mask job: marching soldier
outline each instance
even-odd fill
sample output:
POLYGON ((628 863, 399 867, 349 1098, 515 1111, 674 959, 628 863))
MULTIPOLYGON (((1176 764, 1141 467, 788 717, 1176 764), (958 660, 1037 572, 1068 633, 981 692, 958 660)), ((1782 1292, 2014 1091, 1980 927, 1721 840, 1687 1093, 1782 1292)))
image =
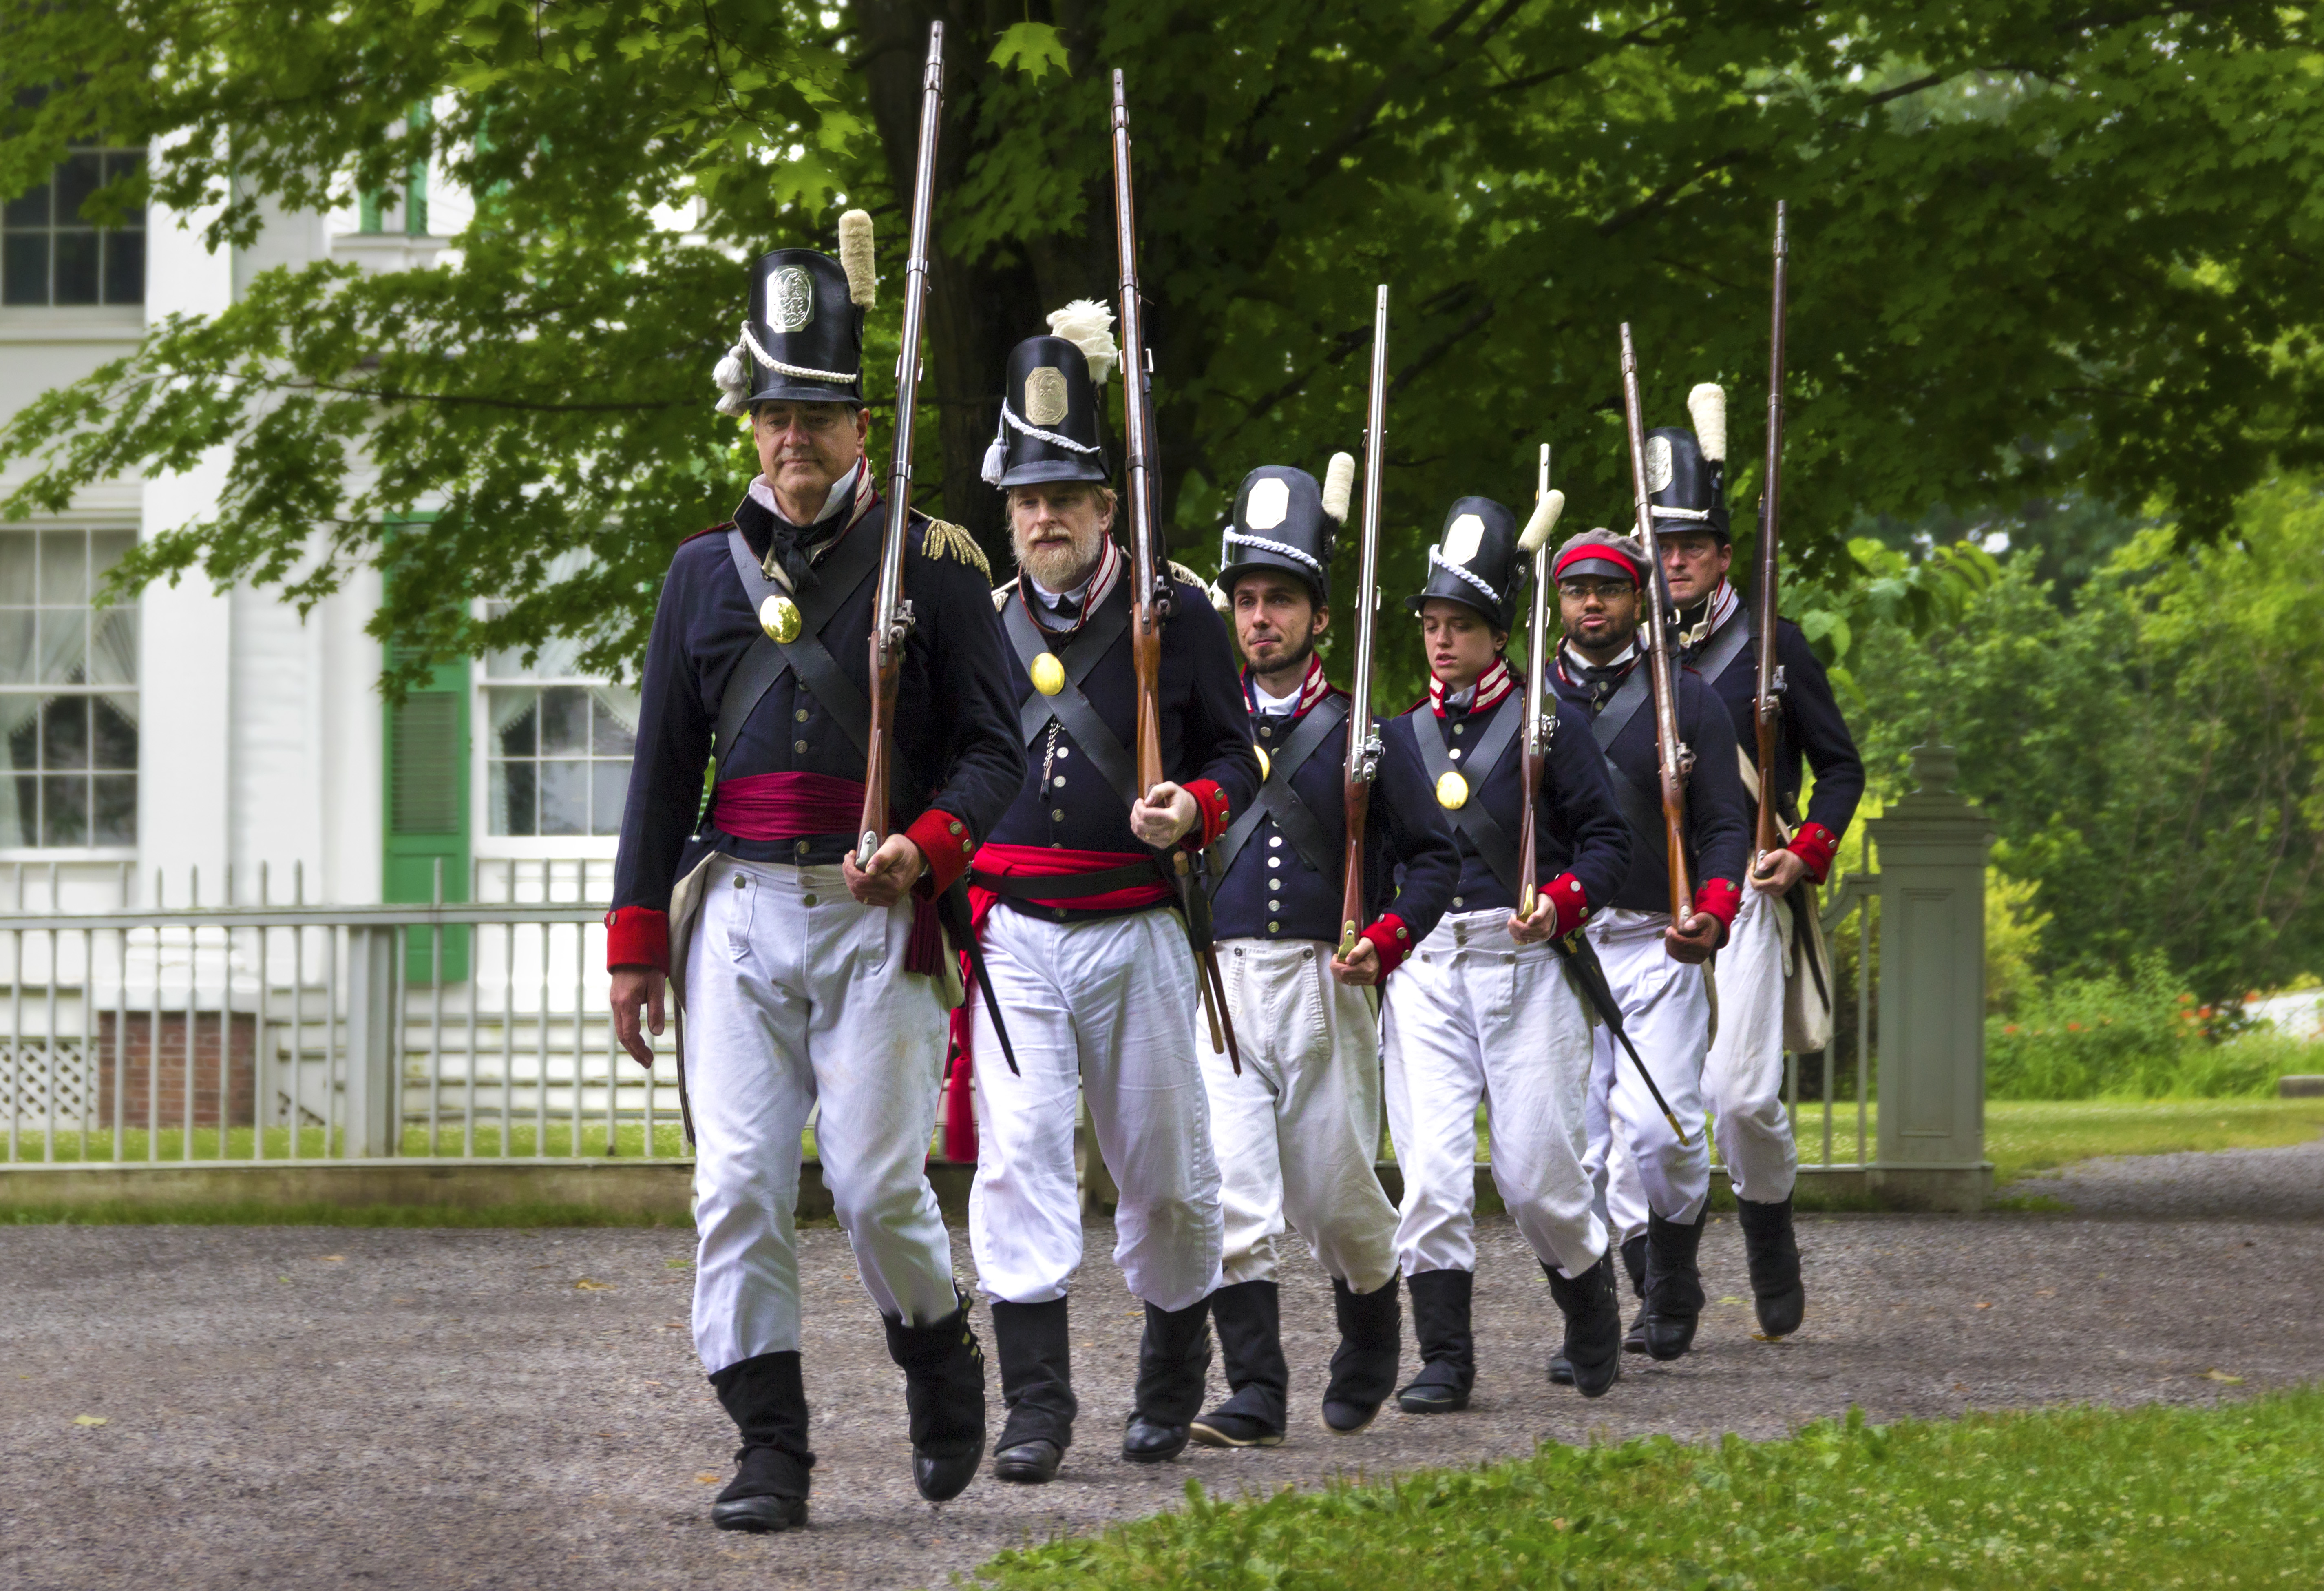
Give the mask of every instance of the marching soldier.
POLYGON ((1211 1299, 1231 1396, 1192 1426, 1195 1440, 1221 1447, 1276 1446, 1286 1432, 1287 1373, 1279 1338, 1277 1242, 1287 1225, 1298 1228, 1331 1278, 1341 1338, 1321 1407, 1325 1428, 1346 1435, 1364 1429, 1394 1387, 1400 1350, 1395 1210, 1377 1179, 1381 1081, 1376 1018, 1368 996, 1435 927, 1460 876, 1460 856, 1409 741, 1382 754, 1365 832, 1368 907, 1379 906, 1347 956, 1338 955, 1347 822, 1343 790, 1351 698, 1329 684, 1315 645, 1330 625, 1329 570, 1336 535, 1346 516, 1353 459, 1335 456, 1324 486, 1296 467, 1264 466, 1244 478, 1222 545, 1219 582, 1246 666, 1242 686, 1267 776, 1256 801, 1233 820, 1214 853, 1214 922, 1229 1005, 1241 1042, 1241 1069, 1204 1047, 1212 1133, 1223 1179, 1226 1283, 1211 1299))
POLYGON ((933 904, 1023 782, 1023 762, 985 562, 964 531, 913 515, 903 583, 915 615, 899 689, 893 833, 860 872, 850 855, 863 800, 871 615, 887 509, 868 467, 861 368, 863 311, 873 297, 870 218, 853 211, 842 221, 842 263, 807 249, 781 249, 755 262, 742 340, 718 368, 722 412, 748 416, 761 467, 729 523, 685 541, 672 560, 651 633, 607 934, 615 1032, 641 1065, 653 1059, 641 1024, 660 1032, 666 985, 677 993, 688 1043, 683 1062, 697 1153, 695 1343, 711 1383, 742 1434, 736 1475, 711 1508, 719 1528, 765 1532, 803 1525, 813 1458, 800 1371, 798 1290, 793 1225, 804 1124, 819 1100, 822 1170, 906 1383, 916 1485, 930 1501, 953 1497, 972 1479, 984 1447, 983 1369, 925 1163, 935 1117, 946 987, 933 904), (697 828, 706 764, 715 757, 715 786, 697 828))
POLYGON ((1260 780, 1222 624, 1198 580, 1174 569, 1171 613, 1160 640, 1159 739, 1165 782, 1136 789, 1130 569, 1111 532, 1118 508, 1099 438, 1096 383, 1114 363, 1110 312, 1084 301, 1050 318, 1083 339, 1037 336, 1013 349, 987 478, 1005 490, 1020 578, 999 592, 1010 661, 1014 724, 1031 772, 979 849, 970 878, 990 974, 1014 1044, 1014 1069, 999 1059, 990 1010, 976 1001, 972 1040, 979 1162, 969 1221, 979 1275, 991 1298, 1008 1420, 995 1450, 995 1475, 1029 1484, 1053 1479, 1074 1428, 1066 1296, 1083 1253, 1074 1148, 1077 1091, 1086 1096, 1099 1149, 1119 1189, 1115 1259, 1146 1312, 1136 1396, 1120 1449, 1130 1461, 1163 1462, 1183 1450, 1202 1396, 1210 1355, 1207 1300, 1220 1280, 1221 1190, 1194 1041, 1199 971, 1179 904, 1176 854, 1215 842, 1260 780))
MULTIPOLYGON (((1748 834, 1729 721, 1699 679, 1674 671, 1678 734, 1694 755, 1684 795, 1691 872, 1700 882, 1686 921, 1672 921, 1659 780, 1655 708, 1639 633, 1649 560, 1637 540, 1592 530, 1564 543, 1553 564, 1564 635, 1554 677, 1559 698, 1589 723, 1631 828, 1630 867, 1620 890, 1588 930, 1630 1037, 1687 1140, 1681 1142, 1633 1064, 1620 1064, 1611 1031, 1597 1034, 1590 1097, 1591 1173, 1603 1190, 1632 1282, 1646 1305, 1625 1346, 1663 1360, 1678 1357, 1689 1348, 1703 1302, 1697 1257, 1710 1186, 1700 1080, 1712 1019, 1711 993, 1703 964, 1726 939, 1737 911, 1748 834), (1637 1189, 1609 1177, 1617 1145, 1636 1170, 1637 1189)), ((1690 433, 1661 428, 1647 435, 1648 481, 1657 515, 1700 495, 1702 463, 1690 433)), ((1553 1378, 1564 1379, 1572 1368, 1553 1365, 1553 1378)))
POLYGON ((1465 1409, 1476 1374, 1471 1327, 1476 1113, 1481 1100, 1489 1114, 1493 1177, 1519 1229, 1541 1263, 1565 1322, 1564 1351, 1583 1371, 1579 1390, 1599 1396, 1618 1378, 1621 1323, 1607 1241, 1585 1166, 1584 1102, 1591 1061, 1590 1022, 1555 945, 1613 897, 1628 865, 1631 841, 1584 722, 1561 710, 1537 802, 1537 908, 1519 919, 1524 693, 1503 652, 1526 573, 1512 512, 1484 497, 1462 497, 1452 505, 1424 587, 1409 603, 1423 623, 1431 675, 1426 698, 1382 731, 1388 754, 1417 759, 1455 832, 1462 868, 1446 913, 1405 963, 1385 994, 1383 1044, 1389 1123, 1405 1182, 1397 1240, 1423 1364, 1397 1401, 1410 1413, 1465 1409))
MULTIPOLYGON (((1814 1003, 1828 1031, 1830 988, 1815 920, 1812 886, 1823 883, 1864 788, 1863 765, 1822 667, 1796 624, 1779 620, 1775 639, 1780 713, 1775 746, 1778 809, 1791 832, 1789 844, 1757 859, 1719 967, 1720 1022, 1704 1072, 1705 1100, 1715 1115, 1718 1146, 1736 1194, 1762 1335, 1779 1338, 1798 1329, 1805 1304, 1791 1207, 1797 1160, 1790 1116, 1782 1101, 1787 976, 1806 981, 1799 997, 1814 1003), (1803 758, 1816 779, 1805 821, 1797 820, 1803 758)), ((1733 551, 1723 491, 1712 490, 1706 517, 1674 523, 1659 532, 1664 565, 1682 626, 1683 657, 1728 708, 1739 748, 1756 747, 1755 700, 1760 638, 1756 614, 1727 581, 1733 551)), ((1739 760, 1749 800, 1757 802, 1758 772, 1747 748, 1739 760)), ((1717 431, 1723 445, 1723 401, 1717 431)))

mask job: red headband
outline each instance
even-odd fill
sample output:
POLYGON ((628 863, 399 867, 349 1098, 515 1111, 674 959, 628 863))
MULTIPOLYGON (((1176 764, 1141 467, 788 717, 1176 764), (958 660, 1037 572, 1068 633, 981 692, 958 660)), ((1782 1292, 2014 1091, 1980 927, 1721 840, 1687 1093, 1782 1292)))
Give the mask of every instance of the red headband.
POLYGON ((1582 542, 1570 547, 1559 556, 1553 572, 1553 579, 1562 578, 1566 569, 1574 563, 1591 560, 1613 563, 1627 570, 1634 586, 1644 586, 1643 573, 1630 557, 1618 546, 1609 542, 1582 542))

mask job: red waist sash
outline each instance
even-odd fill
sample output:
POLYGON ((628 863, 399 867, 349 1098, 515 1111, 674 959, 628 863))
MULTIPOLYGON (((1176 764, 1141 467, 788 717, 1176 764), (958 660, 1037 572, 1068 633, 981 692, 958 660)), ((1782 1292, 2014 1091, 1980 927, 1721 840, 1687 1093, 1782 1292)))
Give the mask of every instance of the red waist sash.
MULTIPOLYGON (((1096 893, 1050 898, 1035 895, 1018 896, 1036 905, 1090 911, 1120 911, 1162 905, 1171 900, 1171 892, 1154 869, 1153 852, 1117 853, 988 842, 979 848, 973 865, 976 874, 1019 878, 1068 877, 1130 867, 1145 867, 1152 880, 1096 893)), ((979 927, 998 895, 972 883, 971 898, 979 927)))
MULTIPOLYGON (((828 835, 853 835, 862 816, 865 788, 860 781, 809 772, 777 772, 737 777, 719 782, 714 791, 711 820, 713 827, 737 838, 761 842, 776 842, 828 835)), ((904 960, 906 971, 929 976, 939 969, 943 943, 933 895, 916 890, 912 902, 915 918, 904 960)))

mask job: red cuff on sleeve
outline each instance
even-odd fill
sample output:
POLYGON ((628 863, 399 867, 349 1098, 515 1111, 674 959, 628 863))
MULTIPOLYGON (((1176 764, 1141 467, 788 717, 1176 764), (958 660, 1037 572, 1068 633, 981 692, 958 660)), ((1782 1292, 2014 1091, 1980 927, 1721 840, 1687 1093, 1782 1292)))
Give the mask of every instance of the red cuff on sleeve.
POLYGON ((1189 782, 1182 787, 1195 799, 1201 816, 1200 838, 1190 833, 1184 843, 1196 848, 1207 847, 1222 836, 1231 822, 1229 794, 1213 781, 1205 779, 1189 782))
POLYGON ((1394 913, 1385 913, 1360 936, 1375 946, 1380 965, 1379 980, 1383 984, 1408 953, 1412 946, 1409 930, 1401 918, 1394 913))
POLYGON ((636 906, 610 909, 604 919, 607 930, 607 966, 609 970, 628 967, 645 967, 667 974, 669 969, 668 914, 664 911, 636 906))
POLYGON ((1694 911, 1713 916, 1720 925, 1720 944, 1724 945, 1730 932, 1741 901, 1740 887, 1733 882, 1720 877, 1707 880, 1698 888, 1694 899, 1694 911))
POLYGON ((1839 839, 1827 827, 1812 822, 1802 823, 1787 848, 1803 860, 1812 881, 1820 885, 1825 882, 1837 850, 1839 839))
POLYGON ((1553 937, 1563 938, 1585 923, 1591 912, 1586 892, 1571 872, 1561 874, 1543 888, 1554 910, 1555 924, 1553 937))
POLYGON ((976 841, 964 820, 943 809, 930 808, 905 831, 923 853, 927 866, 915 888, 931 898, 946 891, 966 869, 976 848, 976 841))

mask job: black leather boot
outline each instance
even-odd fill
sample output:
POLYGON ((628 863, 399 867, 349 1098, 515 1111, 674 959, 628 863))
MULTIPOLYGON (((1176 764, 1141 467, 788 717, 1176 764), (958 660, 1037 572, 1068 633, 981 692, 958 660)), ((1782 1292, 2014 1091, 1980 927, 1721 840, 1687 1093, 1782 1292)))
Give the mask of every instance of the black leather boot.
POLYGON ((1393 1388, 1400 1361, 1401 1318, 1397 1275, 1392 1272, 1386 1284, 1370 1293, 1355 1294, 1343 1280, 1333 1279, 1335 1314, 1342 1340, 1331 1362, 1331 1376, 1323 1398, 1322 1417, 1326 1428, 1339 1434, 1354 1434, 1369 1425, 1393 1388))
POLYGON ((1754 1294, 1755 1308, 1762 1336, 1773 1340, 1796 1332, 1803 1317, 1804 1291, 1794 1225, 1792 1198, 1788 1196, 1781 1201, 1767 1202, 1737 1199, 1754 1294))
POLYGON ((943 1503, 959 1494, 973 1478, 983 1454, 985 1439, 985 1364, 963 1299, 953 1314, 929 1327, 907 1327, 898 1319, 884 1319, 890 1359, 907 1373, 906 1393, 915 1485, 925 1500, 943 1503))
POLYGON ((1157 1463, 1175 1458, 1188 1443, 1191 1422, 1201 1405, 1211 1356, 1209 1324, 1210 1300, 1205 1299, 1173 1313, 1147 1303, 1133 1411, 1126 1425, 1122 1443, 1122 1457, 1134 1462, 1157 1463))
MULTIPOLYGON (((1629 1278, 1633 1296, 1643 1299, 1646 1253, 1646 1235, 1641 1233, 1619 1245, 1623 1266, 1629 1278)), ((1647 1352, 1645 1332, 1646 1313, 1642 1303, 1622 1341, 1624 1352, 1644 1355, 1647 1352)), ((1554 1384, 1573 1385, 1572 1369, 1561 1346, 1549 1361, 1548 1377, 1554 1384)))
POLYGON ((816 1460, 807 1445, 808 1420, 798 1352, 759 1355, 710 1374, 708 1381, 742 1436, 735 1477, 713 1502, 711 1522, 721 1530, 766 1533, 804 1527, 807 1515, 808 1473, 816 1460))
POLYGON ((1287 1371, 1280 1343, 1278 1290, 1274 1281, 1256 1281, 1223 1286, 1210 1297, 1210 1310, 1222 1354, 1231 1395, 1215 1409, 1194 1420, 1189 1428, 1192 1439, 1208 1446, 1229 1448, 1270 1447, 1281 1444, 1286 1428, 1287 1371))
POLYGON ((1707 1207, 1692 1224, 1679 1224, 1650 1212, 1648 1225, 1645 1327, 1647 1354, 1659 1362, 1683 1356, 1691 1346, 1705 1299, 1697 1260, 1700 1241, 1707 1217, 1707 1207))
POLYGON ((1467 1407, 1475 1379, 1471 1312, 1474 1273, 1461 1270, 1419 1272, 1407 1279, 1416 1337, 1423 1362, 1419 1374, 1397 1393, 1398 1407, 1408 1413, 1455 1412, 1467 1407))
POLYGON ((1602 1395, 1619 1378, 1622 1327, 1612 1257, 1609 1253, 1578 1278, 1563 1277, 1554 1265, 1543 1263, 1554 1299, 1564 1318, 1564 1340, 1562 1356, 1571 1367, 1573 1386, 1587 1399, 1602 1395))
POLYGON ((1078 1405, 1072 1391, 1067 1300, 1063 1298, 1032 1305, 995 1301, 991 1307, 1007 1419, 995 1448, 993 1473, 998 1479, 1029 1484, 1043 1484, 1055 1477, 1069 1442, 1078 1405))

